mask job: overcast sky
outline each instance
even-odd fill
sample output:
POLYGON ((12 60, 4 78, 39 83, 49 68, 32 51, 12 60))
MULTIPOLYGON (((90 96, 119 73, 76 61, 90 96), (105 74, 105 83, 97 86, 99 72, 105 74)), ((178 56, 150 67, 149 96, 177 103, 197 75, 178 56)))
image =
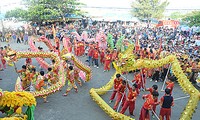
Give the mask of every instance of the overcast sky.
MULTIPOLYGON (((79 0, 84 3, 88 6, 99 7, 121 7, 126 8, 130 7, 131 2, 135 0, 79 0)), ((166 8, 175 9, 200 9, 200 0, 168 0, 170 3, 168 7, 166 8)), ((7 10, 12 9, 15 7, 19 7, 20 3, 21 0, 0 0, 1 11, 4 12, 7 10)))
MULTIPOLYGON (((132 1, 135 1, 133 0, 79 0, 82 2, 88 5, 89 6, 96 6, 100 7, 104 6, 107 7, 130 7, 132 1)), ((168 7, 166 8, 179 9, 200 9, 200 0, 168 0, 170 3, 168 7)), ((165 0, 161 0, 163 1, 165 0)))

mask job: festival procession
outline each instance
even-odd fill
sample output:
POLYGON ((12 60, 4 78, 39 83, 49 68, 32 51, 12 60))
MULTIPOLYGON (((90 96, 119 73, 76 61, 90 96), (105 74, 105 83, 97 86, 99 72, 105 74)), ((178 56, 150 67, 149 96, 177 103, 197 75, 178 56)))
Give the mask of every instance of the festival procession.
POLYGON ((106 2, 95 0, 91 1, 87 0, 70 0, 66 1, 54 0, 9 0, 7 1, 0 1, 0 78, 0 120, 199 120, 200 106, 200 23, 200 2, 193 0, 187 1, 175 0, 157 1, 147 0, 143 1, 137 0, 109 0, 106 2), (172 9, 175 5, 176 9, 172 9))

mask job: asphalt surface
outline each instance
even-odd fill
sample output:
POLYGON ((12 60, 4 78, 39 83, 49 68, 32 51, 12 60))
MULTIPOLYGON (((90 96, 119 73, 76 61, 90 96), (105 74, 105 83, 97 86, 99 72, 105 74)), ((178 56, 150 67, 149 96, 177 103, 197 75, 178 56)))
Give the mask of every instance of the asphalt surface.
MULTIPOLYGON (((58 92, 52 95, 48 96, 48 103, 43 103, 43 98, 37 98, 37 105, 35 111, 35 120, 112 120, 91 98, 88 91, 92 88, 98 88, 107 83, 115 72, 114 68, 108 72, 103 72, 103 67, 101 64, 99 69, 92 67, 92 73, 93 73, 91 81, 84 83, 82 87, 78 86, 79 93, 75 93, 73 89, 68 96, 64 97, 61 95, 66 91, 67 86, 63 87, 61 92, 58 92)), ((7 66, 7 67, 4 71, 0 71, 0 76, 3 80, 0 81, 0 87, 5 91, 14 91, 15 82, 18 76, 15 71, 14 67, 7 66)), ((188 98, 175 101, 175 105, 172 109, 172 113, 171 120, 178 120, 182 111, 187 103, 188 98)), ((136 120, 138 120, 140 112, 141 107, 144 102, 141 97, 142 95, 149 92, 141 92, 141 95, 137 98, 136 103, 136 108, 134 112, 136 120)), ((177 83, 176 82, 173 92, 174 99, 175 98, 186 96, 182 91, 177 83)), ((14 43, 10 43, 11 48, 18 50, 26 50, 30 47, 27 45, 14 43)), ((193 115, 192 120, 199 120, 200 104, 198 104, 198 107, 193 115)), ((150 87, 154 84, 158 85, 160 91, 162 84, 162 82, 155 83, 148 80, 146 86, 150 87)), ((25 59, 20 59, 16 64, 17 68, 21 70, 21 66, 25 63, 25 59)), ((111 92, 109 92, 101 97, 108 103, 109 99, 111 95, 111 92)), ((47 50, 43 43, 38 43, 35 45, 40 46, 47 50)), ((33 60, 33 65, 36 65, 38 68, 38 64, 34 58, 33 60)), ((86 57, 78 57, 85 63, 86 57)), ((156 111, 158 115, 161 106, 157 106, 157 110, 156 111)), ((127 75, 128 79, 132 80, 132 74, 127 75)), ((165 94, 161 91, 159 98, 165 94)), ((7 45, 7 43, 0 43, 1 46, 7 45)), ((125 114, 129 116, 128 108, 125 114)), ((114 103, 111 103, 110 106, 113 107, 114 103)), ((4 116, 1 112, 0 117, 4 116)))

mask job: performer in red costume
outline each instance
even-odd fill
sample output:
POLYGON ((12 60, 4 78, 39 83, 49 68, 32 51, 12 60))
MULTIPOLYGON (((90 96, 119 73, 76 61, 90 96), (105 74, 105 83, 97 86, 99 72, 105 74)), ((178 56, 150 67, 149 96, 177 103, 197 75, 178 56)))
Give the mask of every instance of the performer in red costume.
POLYGON ((141 77, 140 71, 137 70, 134 77, 134 80, 131 81, 134 82, 137 84, 137 87, 136 89, 138 96, 140 92, 139 93, 141 86, 142 82, 141 84, 142 80, 142 75, 141 77))
POLYGON ((25 64, 29 64, 32 65, 32 59, 30 58, 26 58, 25 63, 25 64))
POLYGON ((95 49, 96 47, 98 51, 99 49, 99 42, 96 42, 94 45, 95 49))
POLYGON ((81 86, 82 86, 82 83, 80 79, 79 78, 79 74, 80 70, 76 67, 74 67, 74 78, 77 83, 81 86))
POLYGON ((112 56, 112 61, 113 61, 117 60, 118 56, 118 53, 116 47, 113 51, 112 56))
POLYGON ((129 90, 128 95, 124 104, 120 112, 120 113, 124 114, 127 108, 129 107, 129 113, 130 115, 134 115, 133 112, 135 108, 135 103, 137 96, 137 92, 136 91, 137 85, 135 84, 133 84, 132 89, 129 85, 128 83, 127 86, 129 90))
POLYGON ((105 59, 104 68, 104 72, 107 71, 111 70, 110 69, 111 57, 110 51, 107 51, 105 55, 105 59))
POLYGON ((146 68, 142 68, 141 73, 142 80, 141 85, 141 86, 144 90, 146 83, 147 73, 148 69, 146 68))
POLYGON ((139 120, 150 120, 149 110, 151 110, 154 103, 154 99, 157 99, 158 95, 159 96, 158 92, 154 91, 153 92, 152 94, 143 95, 143 97, 142 98, 146 100, 143 105, 141 109, 139 120))
POLYGON ((157 88, 158 90, 158 86, 156 85, 154 85, 150 88, 145 88, 145 91, 149 91, 151 95, 153 92, 153 91, 157 91, 158 92, 157 88))
POLYGON ((30 79, 29 80, 29 75, 30 77, 28 70, 27 72, 27 68, 26 65, 23 65, 21 70, 17 70, 17 68, 14 69, 18 72, 16 73, 20 73, 22 75, 19 76, 21 80, 22 84, 22 87, 24 91, 28 86, 28 84, 27 84, 30 79))
MULTIPOLYGON (((145 88, 145 90, 150 92, 150 94, 153 94, 153 90, 154 91, 158 92, 158 86, 156 85, 154 85, 150 88, 145 88)), ((152 112, 152 116, 154 119, 154 116, 155 118, 154 113, 156 113, 156 107, 159 103, 158 98, 157 98, 155 99, 154 100, 153 109, 151 109, 155 112, 152 112)))
POLYGON ((93 48, 93 59, 95 63, 94 67, 95 67, 99 68, 98 57, 99 57, 99 53, 96 47, 94 50, 93 48))
POLYGON ((77 56, 80 56, 81 54, 81 41, 77 41, 77 56))
POLYGON ((120 74, 116 74, 116 78, 114 80, 114 89, 109 102, 110 104, 114 99, 116 95, 117 91, 117 90, 120 84, 122 84, 122 80, 123 81, 120 74))
POLYGON ((72 88, 74 88, 76 93, 78 93, 78 89, 75 83, 74 74, 74 70, 73 66, 69 66, 68 79, 68 87, 65 94, 63 94, 63 96, 67 96, 69 92, 70 92, 72 88))
POLYGON ((85 49, 84 40, 83 38, 81 42, 80 40, 79 46, 80 44, 80 56, 84 55, 85 51, 84 47, 85 49))
POLYGON ((122 84, 121 83, 117 89, 117 98, 115 103, 113 109, 116 110, 121 100, 122 100, 122 107, 125 101, 126 95, 125 91, 126 89, 126 81, 124 80, 123 79, 122 84))
POLYGON ((90 67, 91 63, 93 66, 93 58, 92 60, 93 56, 93 51, 94 49, 93 44, 91 44, 89 45, 88 56, 88 62, 90 67))
POLYGON ((174 85, 173 78, 171 77, 167 78, 170 80, 165 83, 167 84, 166 88, 170 89, 170 93, 172 96, 172 93, 174 85))
POLYGON ((100 63, 103 64, 104 64, 104 61, 105 53, 103 48, 100 53, 100 63))

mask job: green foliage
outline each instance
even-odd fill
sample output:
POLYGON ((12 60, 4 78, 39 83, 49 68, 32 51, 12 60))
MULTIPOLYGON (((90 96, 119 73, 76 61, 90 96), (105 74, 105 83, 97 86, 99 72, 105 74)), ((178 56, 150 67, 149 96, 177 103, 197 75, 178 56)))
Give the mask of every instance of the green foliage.
POLYGON ((186 14, 184 18, 182 20, 187 23, 189 23, 187 24, 191 27, 192 26, 200 26, 200 11, 193 11, 193 12, 186 14))
POLYGON ((7 12, 6 11, 5 17, 8 18, 12 18, 12 17, 21 19, 25 17, 26 15, 27 17, 27 11, 20 8, 16 8, 15 10, 11 10, 7 12))
POLYGON ((160 1, 162 0, 134 0, 136 1, 132 2, 131 8, 132 6, 132 12, 131 10, 132 15, 141 19, 144 19, 155 18, 159 19, 163 17, 163 14, 166 8, 169 4, 170 3, 166 0, 163 2, 160 1))
POLYGON ((74 14, 78 15, 82 14, 82 11, 80 11, 80 7, 85 4, 83 4, 78 2, 78 0, 23 0, 23 1, 27 8, 27 10, 21 10, 20 8, 21 11, 12 10, 7 12, 6 14, 9 14, 5 17, 9 18, 10 17, 20 18, 24 19, 28 21, 43 21, 56 19, 63 18, 64 20, 65 15, 68 14, 74 14), (19 15, 16 15, 17 14, 19 15))
POLYGON ((173 12, 172 14, 171 12, 170 18, 174 20, 177 20, 183 17, 183 16, 184 15, 179 12, 173 12))

